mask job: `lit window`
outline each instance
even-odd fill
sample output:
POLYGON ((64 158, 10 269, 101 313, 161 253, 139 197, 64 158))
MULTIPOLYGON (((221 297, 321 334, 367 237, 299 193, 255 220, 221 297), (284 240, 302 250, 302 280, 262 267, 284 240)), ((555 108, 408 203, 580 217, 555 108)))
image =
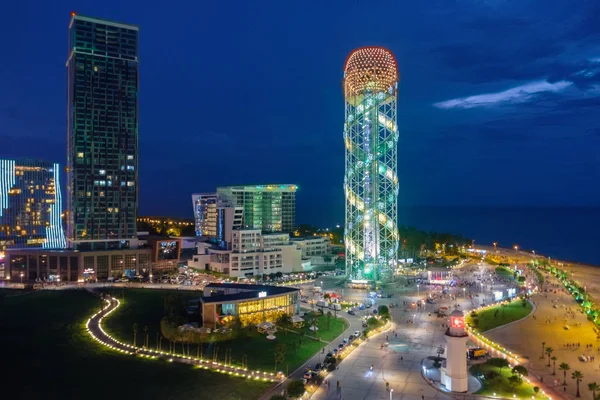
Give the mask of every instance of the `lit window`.
POLYGON ((77 152, 77 156, 78 158, 82 158, 84 157, 84 153, 83 152, 79 152, 78 154, 77 152))
POLYGON ((132 171, 134 170, 134 166, 130 165, 128 165, 127 168, 128 171, 132 171))
POLYGON ((100 171, 99 169, 99 173, 100 175, 104 175, 106 174, 106 170, 102 169, 100 171))
POLYGON ((134 186, 134 182, 132 181, 128 181, 127 184, 128 187, 130 187, 134 186))
POLYGON ((133 155, 127 155, 127 160, 133 160, 133 155))

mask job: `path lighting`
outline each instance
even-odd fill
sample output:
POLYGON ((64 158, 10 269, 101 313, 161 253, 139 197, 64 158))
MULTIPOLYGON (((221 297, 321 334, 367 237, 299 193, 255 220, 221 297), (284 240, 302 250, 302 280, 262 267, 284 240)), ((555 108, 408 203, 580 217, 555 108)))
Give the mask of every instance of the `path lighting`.
POLYGON ((392 395, 394 390, 392 389, 390 389, 390 400, 392 400, 392 395))

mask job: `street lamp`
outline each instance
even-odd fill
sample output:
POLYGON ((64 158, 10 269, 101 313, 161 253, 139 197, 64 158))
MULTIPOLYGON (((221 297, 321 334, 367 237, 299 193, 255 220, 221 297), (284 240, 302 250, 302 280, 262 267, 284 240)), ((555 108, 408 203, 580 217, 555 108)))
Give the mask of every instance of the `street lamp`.
POLYGON ((466 297, 466 288, 463 287, 462 289, 463 291, 463 297, 466 297))
POLYGON ((497 242, 495 242, 493 243, 494 249, 494 253, 497 253, 497 242))
POLYGON ((394 390, 392 389, 390 389, 390 400, 392 400, 392 395, 394 390))
POLYGON ((420 290, 419 289, 420 285, 418 284, 417 283, 418 295, 419 299, 420 297, 420 290))
POLYGON ((23 281, 24 274, 22 271, 20 274, 21 282, 22 285, 23 281))
POLYGON ((515 245, 514 247, 515 251, 515 255, 518 256, 518 249, 519 249, 518 245, 515 245))

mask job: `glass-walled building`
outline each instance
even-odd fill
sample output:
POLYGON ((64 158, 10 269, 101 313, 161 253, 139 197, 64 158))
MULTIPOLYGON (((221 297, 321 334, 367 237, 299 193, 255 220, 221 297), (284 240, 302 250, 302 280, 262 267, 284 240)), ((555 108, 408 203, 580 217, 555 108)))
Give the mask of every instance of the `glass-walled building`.
POLYGON ((139 62, 138 51, 139 27, 133 25, 73 14, 69 26, 69 53, 67 62, 68 96, 67 178, 68 222, 67 236, 74 248, 85 250, 99 247, 98 243, 107 248, 103 241, 118 241, 136 237, 136 221, 138 201, 138 111, 139 89, 139 62))
POLYGON ((295 200, 297 185, 281 184, 274 184, 270 185, 236 186, 220 187, 216 189, 219 197, 231 202, 236 206, 243 207, 243 222, 244 228, 251 229, 259 229, 264 232, 284 232, 289 233, 293 231, 295 227, 295 200))
POLYGON ((293 316, 299 314, 299 289, 290 287, 283 287, 263 285, 235 284, 209 284, 205 287, 204 296, 200 300, 202 315, 203 326, 210 328, 216 328, 224 324, 232 317, 238 317, 243 326, 260 324, 264 322, 275 323, 282 314, 293 316))
POLYGON ((1 159, 0 164, 0 250, 9 249, 32 248, 58 249, 67 247, 62 222, 62 200, 60 184, 60 169, 58 164, 44 161, 32 160, 11 160, 1 159))

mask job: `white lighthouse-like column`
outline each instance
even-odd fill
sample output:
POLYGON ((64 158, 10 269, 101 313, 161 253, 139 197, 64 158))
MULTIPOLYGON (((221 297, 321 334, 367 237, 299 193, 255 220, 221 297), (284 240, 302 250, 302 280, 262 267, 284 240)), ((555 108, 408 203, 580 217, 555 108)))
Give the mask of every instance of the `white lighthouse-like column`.
POLYGON ((450 327, 446 332, 446 360, 441 372, 441 382, 449 391, 456 392, 468 392, 467 353, 467 345, 468 335, 465 331, 464 315, 461 311, 456 310, 450 314, 450 327))

